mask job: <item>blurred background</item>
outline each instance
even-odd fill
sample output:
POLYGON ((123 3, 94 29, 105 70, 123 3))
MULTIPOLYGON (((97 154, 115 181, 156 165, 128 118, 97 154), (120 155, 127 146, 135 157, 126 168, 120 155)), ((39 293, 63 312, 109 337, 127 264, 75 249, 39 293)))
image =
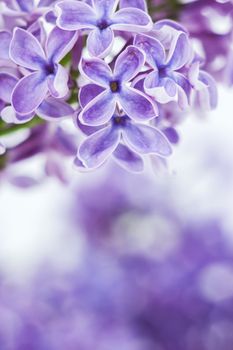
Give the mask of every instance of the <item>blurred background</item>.
MULTIPOLYGON (((179 129, 180 142, 169 162, 169 170, 148 167, 144 174, 130 174, 111 162, 94 173, 80 173, 73 171, 71 162, 72 175, 71 182, 64 184, 52 177, 38 185, 18 187, 2 179, 0 193, 0 349, 32 350, 37 349, 114 349, 139 350, 185 349, 206 350, 233 349, 233 226, 233 166, 232 151, 233 147, 232 90, 219 86, 219 107, 208 115, 198 114, 188 116, 179 129)), ((36 172, 40 165, 40 158, 24 161, 21 165, 30 172, 36 172)))

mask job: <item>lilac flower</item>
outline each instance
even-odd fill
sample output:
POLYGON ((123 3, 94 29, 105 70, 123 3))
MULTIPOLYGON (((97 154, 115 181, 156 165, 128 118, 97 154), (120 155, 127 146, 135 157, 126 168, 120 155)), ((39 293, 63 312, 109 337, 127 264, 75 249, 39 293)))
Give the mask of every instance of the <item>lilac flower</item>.
POLYGON ((168 55, 166 53, 164 46, 155 38, 143 35, 137 35, 135 39, 135 45, 143 49, 146 54, 148 63, 154 70, 146 76, 144 84, 145 91, 156 99, 159 103, 167 103, 179 99, 185 104, 189 97, 191 87, 185 75, 180 70, 190 61, 190 45, 186 34, 182 32, 178 32, 172 43, 168 55))
POLYGON ((1 0, 2 6, 2 14, 4 18, 4 22, 6 27, 10 29, 18 25, 19 26, 27 27, 31 24, 38 20, 38 18, 47 13, 51 9, 51 5, 55 3, 55 0, 39 0, 39 2, 36 0, 1 0))
MULTIPOLYGON (((109 122, 104 126, 100 128, 94 127, 86 127, 80 124, 78 125, 85 133, 90 135, 83 141, 79 147, 78 156, 77 156, 84 166, 88 168, 96 168, 102 164, 112 155, 115 160, 122 166, 128 170, 135 172, 143 171, 143 162, 140 155, 155 154, 166 157, 171 154, 171 147, 168 141, 162 132, 158 128, 148 125, 137 123, 125 115, 118 115, 114 114, 109 122)), ((92 83, 83 87, 80 92, 80 101, 83 108, 95 97, 96 91, 92 83)))
POLYGON ((129 86, 129 82, 135 77, 144 65, 145 59, 143 52, 139 49, 129 45, 126 50, 121 53, 117 59, 115 65, 113 73, 109 66, 102 60, 95 58, 89 60, 83 59, 80 63, 80 69, 81 73, 94 83, 97 89, 102 88, 102 93, 100 94, 84 107, 80 114, 79 118, 82 123, 93 126, 104 124, 110 120, 114 113, 116 108, 120 106, 129 117, 137 121, 143 121, 151 119, 157 115, 157 107, 146 95, 135 89, 129 86))
POLYGON ((14 30, 13 37, 10 47, 10 56, 13 61, 20 66, 27 69, 31 72, 18 82, 12 94, 12 104, 16 112, 22 115, 31 113, 36 110, 48 95, 49 94, 56 98, 65 97, 69 92, 67 84, 69 76, 65 68, 58 63, 72 47, 76 41, 77 35, 73 32, 66 32, 58 28, 54 28, 50 34, 47 41, 45 51, 42 47, 38 40, 30 33, 22 29, 18 28, 14 30))
POLYGON ((74 30, 87 29, 91 31, 88 36, 87 45, 88 50, 93 56, 104 57, 109 53, 112 47, 114 38, 114 30, 133 32, 144 32, 152 29, 152 22, 150 17, 143 11, 137 8, 123 8, 115 12, 119 1, 117 0, 92 0, 92 6, 80 1, 68 0, 57 3, 55 7, 57 11, 58 15, 57 25, 61 28, 67 30, 74 30))

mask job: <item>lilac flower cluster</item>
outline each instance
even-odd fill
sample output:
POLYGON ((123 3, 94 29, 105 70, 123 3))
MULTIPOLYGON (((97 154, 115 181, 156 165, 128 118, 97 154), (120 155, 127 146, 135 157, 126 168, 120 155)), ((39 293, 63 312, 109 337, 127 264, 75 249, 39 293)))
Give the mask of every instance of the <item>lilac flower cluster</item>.
MULTIPOLYGON (((163 116, 176 105, 177 114, 198 103, 201 108, 208 109, 215 108, 217 101, 217 95, 215 83, 212 77, 200 67, 204 64, 192 47, 187 30, 179 24, 168 19, 164 19, 153 23, 144 0, 131 1, 127 0, 47 1, 24 1, 16 0, 8 1, 0 0, 3 26, 0 32, 0 111, 1 115, 0 136, 15 129, 13 125, 30 126, 31 121, 38 117, 46 123, 69 119, 73 120, 83 139, 79 144, 77 155, 74 163, 80 170, 98 168, 111 156, 123 167, 134 172, 143 171, 145 156, 164 159, 172 153, 171 143, 177 140, 174 122, 169 121, 163 116)), ((8 147, 0 143, 0 153, 8 152, 8 147)))

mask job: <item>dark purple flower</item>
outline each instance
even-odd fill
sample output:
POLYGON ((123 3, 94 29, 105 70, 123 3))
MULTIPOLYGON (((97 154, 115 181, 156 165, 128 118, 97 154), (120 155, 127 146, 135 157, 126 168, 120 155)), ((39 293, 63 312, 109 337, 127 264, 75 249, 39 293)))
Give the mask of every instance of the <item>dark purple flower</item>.
POLYGON ((55 8, 56 8, 58 15, 57 25, 61 28, 67 30, 73 30, 88 29, 90 32, 88 36, 87 45, 88 50, 93 56, 104 57, 109 53, 112 47, 114 38, 114 32, 115 30, 131 32, 144 32, 152 29, 152 22, 150 17, 143 11, 137 8, 123 8, 117 11, 116 10, 119 0, 92 0, 92 6, 80 1, 66 0, 58 3, 55 8))

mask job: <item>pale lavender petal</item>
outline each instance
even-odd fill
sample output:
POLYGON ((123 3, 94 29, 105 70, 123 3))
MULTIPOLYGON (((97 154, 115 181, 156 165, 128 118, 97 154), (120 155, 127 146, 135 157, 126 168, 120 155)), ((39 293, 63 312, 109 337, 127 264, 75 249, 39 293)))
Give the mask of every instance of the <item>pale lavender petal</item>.
POLYGON ((145 58, 144 54, 141 50, 134 46, 128 46, 118 57, 115 64, 114 71, 114 77, 122 81, 128 81, 130 80, 140 72, 145 62, 145 58))
POLYGON ((164 134, 158 129, 154 127, 146 125, 142 125, 136 124, 138 125, 129 124, 123 131, 123 138, 130 148, 137 152, 141 154, 149 154, 153 153, 162 156, 168 156, 172 153, 172 149, 170 144, 168 140, 164 134))
POLYGON ((95 57, 100 57, 102 58, 107 56, 111 50, 114 40, 114 34, 111 28, 109 26, 108 28, 100 30, 99 28, 92 30, 88 36, 87 41, 87 47, 90 54, 95 57))
POLYGON ((39 72, 35 72, 21 79, 17 84, 13 92, 12 97, 12 104, 17 113, 22 114, 28 114, 32 112, 41 104, 45 97, 47 93, 47 82, 44 76, 39 72))
POLYGON ((119 144, 116 149, 113 153, 113 157, 116 162, 125 169, 131 172, 138 173, 142 172, 144 169, 144 164, 143 160, 138 154, 134 152, 124 145, 123 144, 119 144))
POLYGON ((6 151, 6 149, 4 145, 0 142, 0 156, 3 155, 6 151))
POLYGON ((86 167, 90 168, 94 168, 98 167, 104 163, 111 155, 114 151, 119 143, 120 139, 120 134, 117 129, 110 127, 102 129, 91 135, 85 139, 83 143, 79 146, 78 156, 86 167))
POLYGON ((201 71, 200 70, 199 76, 199 80, 206 86, 196 92, 198 96, 198 101, 201 108, 206 109, 214 109, 217 107, 218 99, 218 93, 215 81, 214 80, 207 72, 201 71))
POLYGON ((61 100, 56 99, 51 97, 50 97, 45 100, 42 103, 37 109, 37 114, 44 119, 49 120, 55 120, 63 118, 70 117, 74 114, 74 111, 72 107, 67 103, 61 100))
POLYGON ((145 92, 149 95, 154 97, 156 101, 163 104, 172 101, 176 100, 177 94, 177 86, 175 82, 170 78, 168 77, 160 79, 159 78, 158 72, 151 72, 146 78, 144 82, 144 84, 145 92))
POLYGON ((95 10, 98 15, 98 18, 103 16, 108 17, 112 15, 115 11, 119 2, 119 0, 92 0, 93 5, 95 10))
POLYGON ((0 114, 2 119, 5 123, 8 123, 13 124, 11 123, 17 124, 24 123, 29 121, 33 118, 35 114, 34 112, 24 115, 17 114, 12 106, 7 106, 2 110, 0 114))
POLYGON ((65 56, 73 47, 77 39, 77 32, 73 31, 65 31, 57 27, 55 27, 51 32, 49 36, 46 44, 46 48, 47 56, 48 60, 54 62, 58 63, 61 59, 65 57, 65 56))
POLYGON ((29 12, 32 11, 35 5, 34 4, 34 0, 17 0, 17 2, 21 10, 25 12, 29 12))
POLYGON ((5 73, 0 73, 0 100, 2 100, 7 103, 9 103, 11 102, 11 98, 12 92, 14 88, 18 81, 19 80, 15 77, 9 74, 5 73))
POLYGON ((98 85, 92 84, 87 84, 80 89, 79 94, 79 102, 82 108, 83 108, 98 95, 102 92, 104 91, 104 89, 98 85))
POLYGON ((93 8, 84 2, 71 0, 68 0, 59 2, 55 7, 55 10, 58 16, 57 21, 57 25, 61 28, 67 30, 77 30, 87 28, 95 28, 97 19, 96 14, 93 8))
POLYGON ((159 30, 164 27, 167 26, 172 28, 176 30, 176 31, 180 31, 185 33, 188 34, 188 32, 186 28, 179 23, 175 21, 168 19, 162 19, 164 20, 157 21, 154 25, 154 30, 159 30))
POLYGON ((86 59, 82 59, 80 63, 79 69, 82 74, 88 79, 95 83, 104 87, 109 87, 109 83, 112 78, 112 73, 110 67, 102 60, 98 58, 93 58, 90 60, 86 59))
POLYGON ((175 71, 174 76, 175 80, 177 84, 178 94, 178 103, 181 109, 187 109, 190 103, 190 99, 192 90, 192 87, 189 81, 183 74, 176 72, 175 71))
POLYGON ((154 68, 160 67, 160 66, 164 65, 166 56, 164 47, 162 45, 157 39, 146 35, 142 35, 138 34, 135 38, 134 43, 137 46, 142 49, 145 53, 147 62, 154 68))
POLYGON ((1 31, 0 32, 0 59, 8 60, 9 58, 9 51, 10 43, 12 38, 12 34, 9 32, 3 30, 1 31))
POLYGON ((34 70, 40 70, 43 65, 45 61, 45 55, 43 50, 40 44, 36 38, 30 33, 25 30, 18 28, 17 27, 14 31, 12 40, 10 46, 10 56, 13 61, 17 64, 26 68, 34 70))
POLYGON ((85 107, 82 111, 79 116, 81 123, 86 124, 92 126, 98 126, 103 124, 109 121, 113 115, 115 111, 116 106, 116 102, 114 98, 111 93, 108 92, 110 91, 104 91, 90 102, 85 107))
POLYGON ((147 14, 143 11, 139 9, 135 8, 123 8, 118 11, 112 16, 111 21, 112 22, 111 27, 118 30, 140 32, 150 31, 152 29, 153 25, 152 21, 149 15, 147 14))
POLYGON ((138 90, 128 87, 124 87, 124 90, 122 87, 122 92, 118 96, 118 100, 121 106, 124 111, 129 117, 138 121, 148 120, 153 118, 158 115, 158 111, 156 107, 150 99, 144 94, 138 90))
POLYGON ((186 34, 184 33, 179 33, 172 41, 168 56, 167 65, 174 70, 177 70, 181 68, 187 63, 190 58, 190 54, 191 50, 188 38, 186 34))
POLYGON ((134 7, 140 9, 144 11, 147 11, 147 4, 145 0, 121 0, 120 3, 120 8, 125 8, 130 7, 130 8, 134 7))
POLYGON ((38 6, 39 7, 47 7, 51 6, 54 2, 54 0, 40 0, 38 6))
POLYGON ((56 71, 57 72, 53 75, 48 76, 47 80, 48 82, 48 87, 50 92, 53 97, 57 98, 61 98, 65 97, 68 93, 69 91, 68 86, 68 82, 69 76, 68 72, 62 65, 58 64, 57 63, 56 71))

